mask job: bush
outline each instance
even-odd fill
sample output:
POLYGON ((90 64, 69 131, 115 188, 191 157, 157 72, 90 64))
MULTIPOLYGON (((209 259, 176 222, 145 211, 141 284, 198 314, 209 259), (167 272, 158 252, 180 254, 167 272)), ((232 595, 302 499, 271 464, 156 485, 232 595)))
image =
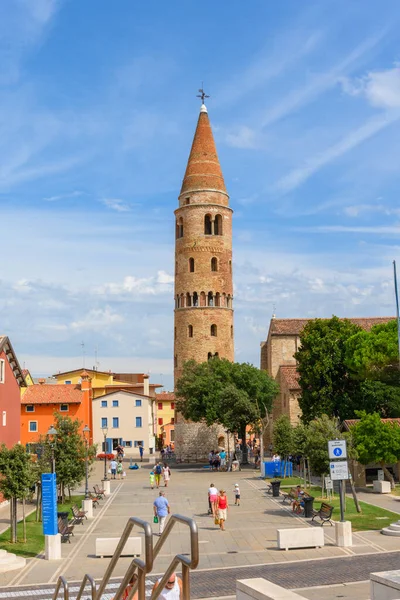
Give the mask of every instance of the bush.
POLYGON ((112 460, 116 457, 115 456, 113 453, 109 453, 105 454, 106 453, 101 453, 97 455, 98 460, 99 459, 104 460, 105 457, 105 455, 107 460, 112 460))

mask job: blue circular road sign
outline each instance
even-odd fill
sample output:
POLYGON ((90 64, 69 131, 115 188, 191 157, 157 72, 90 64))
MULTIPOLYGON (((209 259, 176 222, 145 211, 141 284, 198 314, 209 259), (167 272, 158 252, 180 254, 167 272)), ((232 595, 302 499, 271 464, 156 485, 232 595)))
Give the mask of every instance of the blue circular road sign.
POLYGON ((342 449, 340 448, 334 448, 333 453, 334 455, 338 457, 342 455, 342 449))

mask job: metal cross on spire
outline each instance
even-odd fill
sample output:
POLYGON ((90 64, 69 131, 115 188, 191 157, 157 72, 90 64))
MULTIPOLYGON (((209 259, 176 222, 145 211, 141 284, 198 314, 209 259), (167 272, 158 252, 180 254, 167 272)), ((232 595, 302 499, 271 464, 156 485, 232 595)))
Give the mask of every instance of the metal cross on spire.
POLYGON ((202 86, 199 90, 198 89, 199 93, 196 97, 197 97, 201 98, 202 102, 203 105, 204 103, 205 98, 209 98, 210 96, 205 94, 203 87, 203 83, 202 81, 202 86))

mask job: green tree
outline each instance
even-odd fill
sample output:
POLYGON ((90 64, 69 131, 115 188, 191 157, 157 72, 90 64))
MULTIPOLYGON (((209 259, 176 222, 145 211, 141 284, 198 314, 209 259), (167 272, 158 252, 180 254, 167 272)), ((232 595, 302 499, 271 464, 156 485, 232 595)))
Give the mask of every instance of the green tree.
MULTIPOLYGON (((18 444, 15 445, 11 448, 7 448, 3 443, 0 448, 0 489, 5 499, 10 500, 10 519, 11 523, 10 534, 10 540, 13 544, 17 542, 17 500, 25 501, 30 492, 30 489, 37 479, 37 474, 36 469, 31 457, 26 451, 24 447, 18 444)), ((25 512, 22 517, 25 519, 25 512)), ((24 523, 24 533, 25 531, 25 521, 24 523)))
MULTIPOLYGON (((266 373, 247 363, 233 363, 225 359, 215 358, 203 363, 198 363, 194 360, 184 363, 182 377, 178 380, 176 388, 177 409, 187 419, 197 422, 203 422, 209 426, 215 423, 219 424, 233 432, 237 432, 242 441, 246 440, 246 425, 253 425, 258 426, 260 421, 265 415, 265 411, 271 409, 273 401, 278 392, 278 387, 275 381, 266 373)), ((244 444, 244 459, 246 461, 246 449, 244 444)))
POLYGON ((310 460, 312 472, 320 476, 329 473, 328 441, 338 439, 344 439, 344 435, 339 431, 337 418, 331 418, 326 415, 322 415, 309 423, 306 428, 306 437, 304 445, 304 453, 310 460))
POLYGON ((391 483, 392 490, 394 488, 394 478, 385 465, 394 463, 400 460, 400 426, 395 422, 383 422, 378 413, 367 414, 364 410, 357 413, 360 418, 359 422, 351 428, 351 434, 359 462, 364 465, 371 463, 376 463, 380 464, 386 476, 391 483))
POLYGON ((386 323, 373 326, 369 332, 363 330, 350 337, 346 342, 345 360, 348 368, 354 377, 361 379, 379 380, 383 382, 399 384, 399 366, 397 320, 392 320, 386 323))
POLYGON ((341 320, 334 316, 326 320, 318 319, 308 322, 300 337, 300 349, 296 352, 295 357, 298 363, 299 383, 302 391, 299 400, 299 404, 302 411, 302 419, 306 423, 324 414, 340 417, 342 420, 353 416, 354 411, 355 399, 359 397, 359 382, 349 377, 348 370, 345 362, 346 340, 361 330, 358 326, 345 319, 341 320))
POLYGON ((273 443, 275 451, 287 462, 289 455, 293 453, 295 445, 294 432, 294 428, 291 423, 289 417, 286 415, 282 415, 274 422, 273 429, 273 443))
MULTIPOLYGON (((86 444, 80 429, 82 423, 69 417, 55 413, 55 421, 54 426, 57 431, 54 441, 47 438, 41 439, 42 449, 42 456, 40 462, 40 468, 41 472, 49 472, 51 465, 52 448, 54 452, 55 467, 61 500, 64 504, 66 488, 70 496, 72 489, 80 484, 85 479, 86 457, 86 444)), ((89 448, 89 465, 91 465, 96 455, 96 446, 92 444, 89 448)))

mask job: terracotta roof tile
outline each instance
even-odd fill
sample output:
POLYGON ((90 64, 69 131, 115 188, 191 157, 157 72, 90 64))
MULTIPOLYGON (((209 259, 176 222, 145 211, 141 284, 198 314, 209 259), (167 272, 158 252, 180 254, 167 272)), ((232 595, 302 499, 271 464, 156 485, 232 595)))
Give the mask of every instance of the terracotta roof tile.
MULTIPOLYGON (((344 425, 347 430, 357 424, 360 420, 361 419, 351 419, 343 421, 343 425, 344 425)), ((398 423, 396 424, 400 425, 400 418, 381 418, 381 422, 398 423)))
POLYGON ((159 392, 161 393, 157 393, 155 397, 155 400, 164 401, 174 401, 175 399, 175 394, 172 392, 159 392))
POLYGON ((204 190, 209 189, 218 190, 226 193, 226 189, 221 168, 218 157, 210 123, 208 114, 205 110, 200 112, 188 162, 180 194, 195 190, 204 190))
POLYGON ((281 378, 285 383, 289 390, 294 390, 301 389, 299 383, 299 375, 297 369, 295 365, 291 366, 287 365, 281 365, 279 369, 281 378))
POLYGON ((82 402, 82 392, 80 386, 68 385, 57 385, 35 384, 31 386, 28 386, 26 391, 21 400, 22 405, 31 404, 77 404, 82 402))
MULTIPOLYGON (((271 319, 270 328, 270 333, 274 335, 300 335, 307 323, 313 319, 275 319, 271 319)), ((364 330, 369 331, 374 325, 386 323, 395 317, 372 317, 370 318, 349 318, 348 320, 364 329, 364 330)), ((320 319, 324 321, 329 319, 320 319)))

